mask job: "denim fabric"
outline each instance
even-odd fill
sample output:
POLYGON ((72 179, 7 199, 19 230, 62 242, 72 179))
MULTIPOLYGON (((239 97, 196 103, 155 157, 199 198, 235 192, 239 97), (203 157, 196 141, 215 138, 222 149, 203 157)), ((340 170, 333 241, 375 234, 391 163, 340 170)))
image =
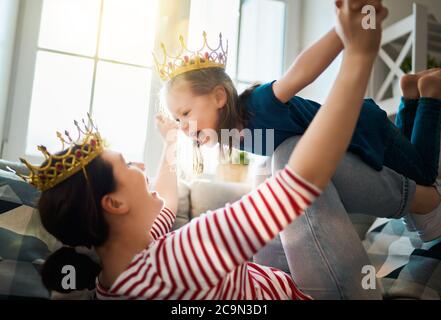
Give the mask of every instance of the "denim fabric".
MULTIPOLYGON (((253 259, 257 262, 288 271, 301 290, 317 299, 382 299, 380 285, 374 290, 366 290, 361 287, 362 267, 370 264, 367 254, 347 214, 360 213, 379 217, 400 218, 408 212, 417 186, 414 182, 386 167, 381 171, 377 171, 366 164, 355 154, 347 153, 325 191, 302 216, 298 218, 281 233, 277 238, 261 249, 253 259)), ((300 137, 293 137, 281 144, 274 154, 273 161, 273 172, 285 166, 291 152, 300 137)))
POLYGON ((430 98, 421 98, 418 100, 408 100, 402 99, 396 119, 396 127, 391 124, 388 128, 388 132, 389 140, 386 145, 384 156, 384 165, 408 177, 417 183, 423 185, 432 185, 435 181, 438 174, 438 167, 440 148, 441 106, 441 100, 430 98))

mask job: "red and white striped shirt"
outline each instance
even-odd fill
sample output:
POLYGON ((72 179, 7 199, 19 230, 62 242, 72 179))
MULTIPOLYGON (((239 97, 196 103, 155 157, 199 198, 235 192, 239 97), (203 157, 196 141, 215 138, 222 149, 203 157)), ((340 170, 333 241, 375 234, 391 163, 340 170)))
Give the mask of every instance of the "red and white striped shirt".
POLYGON ((303 212, 320 193, 319 189, 302 178, 287 166, 274 176, 268 179, 257 188, 234 203, 214 211, 210 211, 192 220, 180 229, 170 232, 175 216, 169 209, 164 207, 151 230, 154 239, 148 247, 133 258, 132 262, 107 291, 97 282, 96 294, 99 299, 224 299, 306 299, 310 298, 298 290, 289 275, 277 269, 248 262, 247 260, 303 212))

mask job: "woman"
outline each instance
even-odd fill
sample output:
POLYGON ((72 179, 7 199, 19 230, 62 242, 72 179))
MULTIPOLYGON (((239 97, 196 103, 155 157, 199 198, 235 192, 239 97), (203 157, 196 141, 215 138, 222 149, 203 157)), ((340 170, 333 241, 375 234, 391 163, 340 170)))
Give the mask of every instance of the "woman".
MULTIPOLYGON (((43 189, 39 205, 42 222, 48 231, 69 247, 62 248, 48 258, 42 270, 43 281, 48 288, 64 291, 62 267, 68 264, 75 268, 77 280, 76 289, 90 287, 96 276, 98 298, 186 299, 310 299, 301 292, 289 276, 283 271, 247 262, 250 257, 273 238, 310 205, 329 181, 349 144, 360 110, 361 104, 372 66, 380 45, 381 28, 367 31, 361 29, 361 7, 367 3, 377 7, 377 20, 380 24, 388 12, 378 1, 346 0, 338 9, 340 32, 345 48, 345 54, 339 75, 328 99, 291 155, 286 167, 242 199, 213 212, 208 212, 175 232, 169 232, 176 210, 176 178, 171 161, 163 161, 156 188, 163 198, 152 192, 140 165, 126 162, 119 153, 104 149, 99 134, 87 129, 85 139, 56 156, 50 155, 45 148, 40 148, 47 157, 46 163, 38 167, 28 165, 32 173, 28 180, 43 189), (99 257, 102 268, 75 251, 76 246, 94 247, 99 257)), ((417 203, 433 196, 434 188, 415 195, 417 203)), ((171 127, 164 119, 158 118, 164 137, 171 127)), ((174 146, 168 138, 165 157, 174 146)))

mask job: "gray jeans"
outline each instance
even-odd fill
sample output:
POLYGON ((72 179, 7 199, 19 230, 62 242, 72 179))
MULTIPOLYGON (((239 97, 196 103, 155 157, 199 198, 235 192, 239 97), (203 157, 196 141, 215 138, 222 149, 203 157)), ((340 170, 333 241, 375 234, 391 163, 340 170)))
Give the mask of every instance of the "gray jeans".
MULTIPOLYGON (((365 250, 348 214, 359 213, 377 217, 400 218, 408 211, 417 185, 412 181, 386 167, 380 172, 369 167, 357 156, 351 153, 347 153, 328 186, 323 193, 304 214, 287 227, 280 235, 257 253, 253 259, 257 263, 275 267, 290 273, 299 288, 316 299, 382 299, 381 289, 378 283, 375 289, 362 289, 363 266, 371 264, 365 250)), ((286 164, 290 154, 300 137, 294 137, 287 140, 277 148, 273 156, 273 172, 283 168, 286 164)))

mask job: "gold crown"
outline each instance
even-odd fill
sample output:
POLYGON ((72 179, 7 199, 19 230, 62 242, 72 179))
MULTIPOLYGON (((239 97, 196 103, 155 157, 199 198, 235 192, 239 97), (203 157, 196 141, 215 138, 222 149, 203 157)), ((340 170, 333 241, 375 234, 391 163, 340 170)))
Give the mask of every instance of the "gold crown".
POLYGON ((192 51, 187 48, 182 35, 179 38, 181 48, 179 54, 175 56, 168 55, 165 45, 161 42, 161 48, 163 52, 163 57, 162 62, 159 62, 155 54, 153 54, 157 71, 161 79, 165 81, 172 79, 178 75, 187 72, 200 69, 215 67, 219 67, 225 69, 227 61, 228 49, 228 40, 226 44, 226 49, 223 48, 222 34, 219 34, 219 44, 217 48, 213 49, 208 45, 206 32, 203 32, 203 44, 200 50, 192 51))
POLYGON ((104 143, 100 135, 89 114, 88 113, 89 122, 88 126, 83 119, 84 131, 80 126, 77 121, 73 121, 78 131, 78 138, 75 142, 71 137, 68 131, 65 131, 66 140, 61 133, 57 131, 57 136, 62 143, 62 150, 65 150, 65 145, 69 146, 65 152, 61 155, 54 155, 49 153, 46 147, 42 145, 38 146, 38 150, 42 152, 45 158, 45 162, 39 166, 32 165, 22 158, 19 160, 26 165, 30 172, 29 176, 20 174, 9 168, 13 172, 27 182, 42 191, 48 190, 71 176, 82 169, 95 158, 103 152, 104 148, 104 143))

